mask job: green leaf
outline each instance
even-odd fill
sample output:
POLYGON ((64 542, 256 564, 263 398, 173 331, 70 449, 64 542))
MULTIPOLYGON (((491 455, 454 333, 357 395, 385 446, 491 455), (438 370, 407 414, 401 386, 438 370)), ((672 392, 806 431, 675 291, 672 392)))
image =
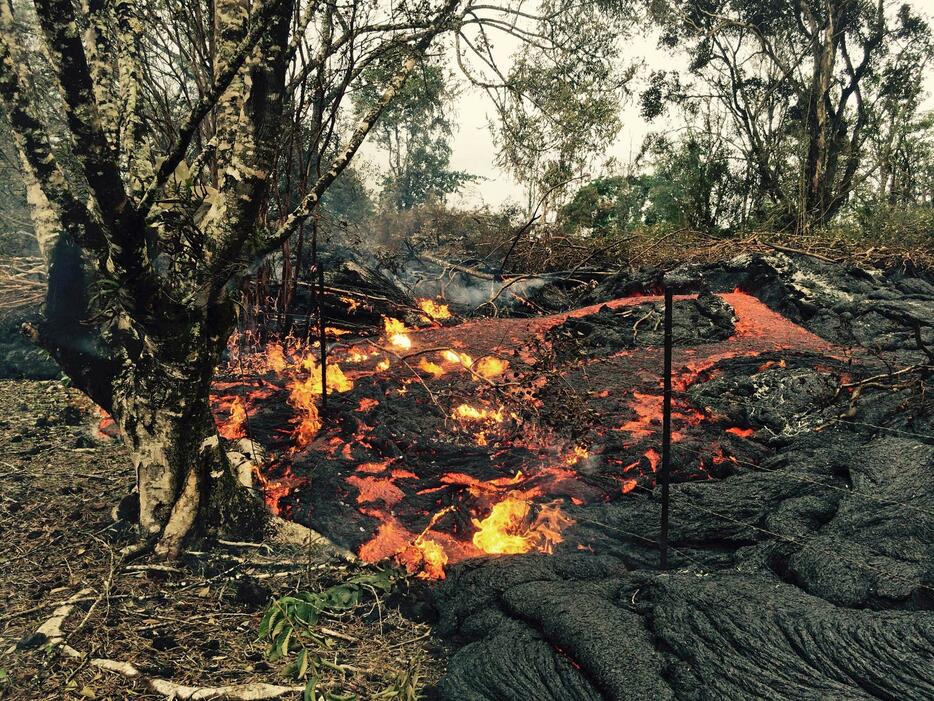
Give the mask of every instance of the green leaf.
POLYGON ((295 675, 297 679, 301 679, 306 676, 308 668, 308 651, 304 647, 299 653, 296 662, 296 671, 295 675))
POLYGON ((290 627, 286 632, 282 640, 279 644, 279 651, 281 656, 286 656, 289 651, 289 645, 290 639, 294 629, 290 627))
POLYGON ((306 683, 303 695, 303 701, 317 701, 317 695, 316 690, 318 682, 317 676, 312 676, 306 683))

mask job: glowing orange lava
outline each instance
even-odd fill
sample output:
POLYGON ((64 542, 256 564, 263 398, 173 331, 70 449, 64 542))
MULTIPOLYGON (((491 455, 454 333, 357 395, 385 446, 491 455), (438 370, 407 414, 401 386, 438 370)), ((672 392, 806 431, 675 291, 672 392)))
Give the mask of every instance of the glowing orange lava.
POLYGON ((419 299, 417 302, 419 307, 428 318, 433 321, 438 321, 451 318, 452 315, 447 304, 440 304, 430 299, 419 299))

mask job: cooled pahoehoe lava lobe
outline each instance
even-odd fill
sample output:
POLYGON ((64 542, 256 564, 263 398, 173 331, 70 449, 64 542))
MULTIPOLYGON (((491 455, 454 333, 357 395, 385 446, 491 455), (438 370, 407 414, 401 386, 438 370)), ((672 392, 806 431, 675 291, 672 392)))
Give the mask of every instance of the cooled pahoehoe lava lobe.
MULTIPOLYGON (((216 409, 223 436, 241 438, 249 420, 252 437, 268 448, 273 456, 260 477, 270 506, 327 534, 371 561, 392 557, 421 577, 443 578, 445 566, 470 557, 589 548, 591 544, 577 537, 570 510, 621 499, 641 498, 653 485, 659 454, 661 407, 660 350, 656 344, 660 297, 644 295, 535 319, 482 319, 451 326, 438 325, 449 313, 441 303, 421 304, 429 328, 417 330, 398 319, 386 318, 382 339, 331 348, 327 373, 329 413, 320 415, 321 376, 317 349, 287 338, 229 366, 230 374, 245 366, 245 373, 218 387, 216 409), (564 353, 567 342, 593 346, 598 352, 564 353)), ((726 359, 766 354, 828 353, 832 346, 741 291, 719 295, 677 296, 676 303, 675 387, 683 391, 726 359)), ((715 414, 680 395, 675 404, 673 440, 695 454, 676 465, 675 480, 708 479, 738 470, 741 462, 758 459, 749 426, 725 426, 715 414)))

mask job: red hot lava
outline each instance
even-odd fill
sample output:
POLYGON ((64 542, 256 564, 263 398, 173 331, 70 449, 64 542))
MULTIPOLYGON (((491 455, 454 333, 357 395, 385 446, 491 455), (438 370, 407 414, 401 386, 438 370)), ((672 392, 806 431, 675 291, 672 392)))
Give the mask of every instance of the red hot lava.
MULTIPOLYGON (((482 319, 451 326, 440 325, 451 314, 445 305, 427 300, 420 305, 429 329, 413 330, 397 319, 386 318, 380 341, 337 346, 328 353, 327 388, 335 396, 333 415, 320 416, 321 377, 317 349, 288 339, 247 355, 239 352, 242 339, 234 341, 237 352, 227 371, 236 377, 215 387, 215 409, 221 435, 232 440, 244 436, 251 415, 287 401, 294 418, 281 459, 265 467, 259 480, 274 511, 314 496, 315 485, 294 472, 303 459, 339 466, 349 502, 363 520, 376 519, 375 531, 358 547, 360 557, 370 562, 391 558, 426 579, 444 577, 444 566, 470 557, 553 551, 574 522, 567 507, 622 497, 654 484, 661 419, 660 349, 632 348, 606 357, 586 359, 558 369, 562 382, 599 410, 600 420, 573 435, 558 422, 541 419, 548 408, 540 393, 549 387, 545 332, 570 318, 591 315, 605 305, 531 319, 482 319), (429 443, 459 465, 439 472, 436 460, 421 453, 429 443), (413 413, 425 418, 413 430, 390 426, 413 413)), ((735 310, 735 334, 725 341, 674 349, 675 388, 681 392, 724 359, 780 351, 829 351, 830 345, 769 309, 754 297, 738 291, 719 295, 735 310)), ((712 420, 705 410, 680 397, 675 401, 673 441, 687 441, 695 427, 712 420)), ((707 465, 735 464, 725 445, 707 443, 707 465)), ((622 298, 606 304, 611 310, 660 300, 658 296, 622 298)), ((750 427, 729 427, 724 434, 730 441, 754 436, 750 427)))

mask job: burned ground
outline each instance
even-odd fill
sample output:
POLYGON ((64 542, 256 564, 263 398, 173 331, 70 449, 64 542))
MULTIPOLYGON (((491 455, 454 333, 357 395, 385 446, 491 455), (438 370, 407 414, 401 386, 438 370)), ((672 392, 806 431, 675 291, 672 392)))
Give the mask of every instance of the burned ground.
MULTIPOLYGON (((411 346, 392 346, 390 338, 334 343, 328 407, 310 441, 297 446, 294 432, 309 415, 295 390, 312 386, 301 348, 285 346, 283 363, 243 351, 214 386, 217 416, 231 440, 246 435, 265 457, 260 483, 271 506, 372 561, 395 561, 414 577, 401 609, 430 625, 448 644, 447 674, 419 643, 413 653, 431 661, 432 697, 449 699, 842 698, 923 699, 934 695, 934 477, 934 417, 926 390, 934 335, 934 287, 922 276, 865 273, 804 258, 746 256, 723 264, 681 267, 666 278, 678 286, 675 310, 673 465, 670 571, 658 571, 659 498, 655 483, 661 421, 659 272, 632 272, 602 281, 573 307, 550 315, 427 322, 406 334, 411 346), (496 506, 507 501, 520 506, 520 554, 492 555, 474 536, 496 506), (230 428, 237 400, 247 408, 242 425, 230 428)), ((26 638, 43 612, 27 611, 78 580, 53 578, 62 551, 23 543, 4 572, 33 559, 40 565, 39 588, 16 592, 5 638, 26 638)), ((9 425, 7 436, 19 437, 17 467, 44 486, 38 462, 62 435, 90 460, 104 449, 56 413, 51 441, 9 425)), ((101 641, 107 625, 128 614, 123 604, 93 614, 80 639, 114 654, 175 659, 132 634, 101 641)), ((118 578, 117 596, 153 596, 153 589, 209 590, 218 604, 234 602, 233 581, 209 570, 186 584, 181 573, 144 585, 118 578)), ((114 548, 108 505, 122 495, 127 481, 108 482, 109 495, 65 543, 91 531, 114 548)), ((397 646, 427 629, 392 612, 394 629, 384 641, 397 646)), ((274 581, 313 588, 333 574, 310 575, 304 569, 274 581)), ((52 661, 34 688, 48 690, 71 671, 52 661)), ((41 496, 23 498, 18 485, 5 493, 39 517, 41 496)), ((254 656, 241 627, 222 639, 254 656)), ((255 626, 256 610, 237 610, 235 621, 255 626)), ((262 673, 254 659, 235 679, 262 673)), ((207 682, 222 676, 221 666, 205 668, 207 682)), ((140 613, 159 623, 159 612, 143 605, 140 613)), ((196 596, 171 615, 184 618, 196 596)), ((87 570, 106 582, 107 566, 87 570)), ((180 606, 172 596, 155 606, 180 606)))
MULTIPOLYGON (((362 567, 335 560, 315 549, 213 544, 209 552, 192 547, 181 562, 169 564, 142 560, 121 561, 120 548, 136 541, 135 530, 125 521, 114 522, 112 510, 133 486, 132 466, 123 446, 98 430, 101 415, 80 393, 59 383, 2 380, 0 388, 0 582, 0 699, 15 701, 93 699, 114 701, 167 698, 150 687, 149 680, 157 678, 195 687, 265 682, 293 686, 284 662, 266 662, 266 643, 258 639, 257 628, 269 598, 298 590, 318 591, 360 572, 362 567), (58 605, 79 592, 84 592, 62 627, 66 643, 88 656, 74 660, 60 653, 38 629, 53 616, 58 605), (131 663, 141 672, 135 679, 91 665, 91 657, 131 663)), ((340 665, 320 671, 321 688, 369 699, 386 690, 400 675, 417 672, 425 684, 437 679, 445 670, 439 647, 427 625, 412 621, 379 599, 369 598, 354 612, 333 617, 324 623, 339 637, 329 637, 326 653, 340 665)))

